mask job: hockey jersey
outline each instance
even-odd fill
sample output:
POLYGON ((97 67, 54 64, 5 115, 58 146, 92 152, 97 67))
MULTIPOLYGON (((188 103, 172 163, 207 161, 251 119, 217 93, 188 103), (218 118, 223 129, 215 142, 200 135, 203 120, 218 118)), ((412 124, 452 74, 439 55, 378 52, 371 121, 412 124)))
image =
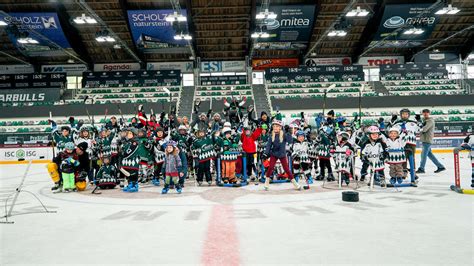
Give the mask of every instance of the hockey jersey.
POLYGON ((394 140, 393 140, 382 135, 382 138, 385 143, 387 147, 387 157, 386 159, 388 164, 400 164, 406 162, 406 157, 404 148, 406 144, 406 135, 402 133, 399 137, 394 140))
POLYGON ((292 155, 293 162, 294 164, 303 163, 310 163, 309 156, 308 152, 309 152, 310 147, 310 143, 307 141, 300 142, 296 141, 294 142, 293 142, 291 150, 292 152, 291 157, 292 155))
POLYGON ((117 180, 116 180, 118 172, 115 166, 111 165, 102 165, 98 172, 97 173, 95 179, 97 183, 97 185, 101 186, 108 185, 112 185, 116 184, 117 180))
POLYGON ((352 166, 352 157, 347 155, 347 151, 350 150, 352 154, 354 152, 353 148, 350 143, 346 143, 342 144, 341 143, 337 145, 336 145, 334 154, 333 154, 335 161, 336 165, 336 169, 340 172, 346 173, 350 174, 352 166))
POLYGON ((209 135, 205 137, 196 139, 193 143, 191 147, 192 150, 195 157, 198 158, 199 162, 203 162, 211 159, 215 157, 216 153, 214 148, 214 144, 212 139, 209 135))
POLYGON ((376 172, 384 169, 384 155, 386 151, 386 146, 380 139, 376 141, 370 141, 370 142, 366 144, 361 153, 363 156, 367 158, 370 164, 376 172))
POLYGON ((140 145, 137 140, 138 139, 131 139, 124 143, 124 144, 121 151, 122 165, 123 168, 129 170, 137 170, 139 169, 140 159, 141 158, 140 151, 140 145))
POLYGON ((400 119, 396 121, 395 121, 392 126, 399 126, 406 135, 405 140, 406 140, 406 144, 409 145, 416 146, 416 134, 420 132, 421 128, 419 123, 415 121, 411 120, 404 120, 400 119))

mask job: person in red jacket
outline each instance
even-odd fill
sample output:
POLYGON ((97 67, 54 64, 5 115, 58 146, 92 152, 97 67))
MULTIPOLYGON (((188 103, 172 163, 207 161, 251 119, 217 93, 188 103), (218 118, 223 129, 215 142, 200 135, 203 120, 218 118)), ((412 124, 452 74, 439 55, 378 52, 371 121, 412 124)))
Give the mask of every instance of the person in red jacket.
POLYGON ((254 157, 257 151, 256 141, 261 134, 262 133, 262 129, 263 128, 259 127, 253 132, 247 127, 245 127, 243 131, 241 136, 242 148, 245 153, 246 153, 247 169, 247 176, 251 178, 251 181, 255 181, 255 177, 252 173, 252 169, 255 169, 255 173, 257 173, 256 168, 254 162, 254 157))
POLYGON ((156 117, 153 113, 150 117, 150 119, 149 121, 144 111, 143 110, 143 105, 139 105, 138 110, 138 118, 140 122, 146 130, 147 132, 147 136, 149 136, 149 130, 152 131, 156 130, 157 128, 162 127, 156 119, 156 117))

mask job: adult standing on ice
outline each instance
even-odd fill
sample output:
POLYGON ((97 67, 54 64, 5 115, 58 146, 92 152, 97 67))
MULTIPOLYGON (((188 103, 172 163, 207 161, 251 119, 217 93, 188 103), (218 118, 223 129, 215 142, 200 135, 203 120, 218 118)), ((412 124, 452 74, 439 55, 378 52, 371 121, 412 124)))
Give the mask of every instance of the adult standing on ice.
POLYGON ((416 173, 421 173, 421 174, 425 173, 425 167, 427 159, 428 158, 437 166, 437 170, 435 172, 436 174, 447 169, 440 163, 432 152, 431 148, 431 144, 434 137, 435 121, 430 116, 430 111, 431 110, 427 109, 422 110, 423 120, 423 126, 420 133, 420 140, 422 143, 422 148, 421 159, 419 167, 416 173))
POLYGON ((273 129, 269 138, 263 155, 263 159, 270 157, 270 164, 267 172, 266 173, 265 184, 264 186, 265 190, 268 190, 271 176, 273 174, 274 166, 279 159, 284 170, 287 174, 292 183, 297 190, 301 190, 301 186, 296 181, 289 167, 286 151, 287 144, 291 144, 293 140, 291 135, 283 131, 283 123, 279 120, 274 119, 272 123, 273 129))

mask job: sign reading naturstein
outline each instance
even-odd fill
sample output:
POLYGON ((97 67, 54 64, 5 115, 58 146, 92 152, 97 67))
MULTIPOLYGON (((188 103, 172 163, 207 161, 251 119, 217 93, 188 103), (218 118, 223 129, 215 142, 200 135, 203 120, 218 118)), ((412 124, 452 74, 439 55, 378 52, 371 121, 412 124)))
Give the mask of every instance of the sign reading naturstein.
POLYGON ((64 48, 71 48, 65 36, 56 13, 48 13, 9 13, 9 17, 7 17, 0 15, 0 19, 12 25, 16 25, 18 31, 28 32, 28 37, 38 41, 38 44, 26 43, 22 43, 18 42, 18 35, 12 28, 8 28, 6 31, 10 39, 19 51, 28 56, 46 56, 65 55, 65 52, 58 48, 57 46, 64 48), (46 40, 44 37, 45 37, 51 41, 46 40))
POLYGON ((434 28, 439 18, 434 15, 432 10, 428 11, 431 4, 405 4, 401 5, 386 5, 382 20, 378 30, 370 46, 376 45, 378 47, 414 47, 422 45, 430 35, 434 28), (404 34, 404 31, 414 27, 423 29, 423 33, 419 34, 404 34), (404 29, 398 29, 402 27, 404 29))
MULTIPOLYGON (((313 28, 315 5, 271 5, 268 11, 273 12, 277 15, 276 19, 257 20, 255 32, 259 32, 261 26, 266 27, 267 28, 262 30, 270 34, 270 38, 262 39, 257 40, 254 45, 256 49, 271 49, 292 50, 305 49, 310 38, 313 28)), ((257 8, 257 13, 263 10, 257 8)))
MULTIPOLYGON (((166 21, 166 17, 173 14, 175 10, 169 9, 163 10, 128 10, 128 20, 135 45, 141 50, 146 53, 185 53, 189 51, 186 40, 175 40, 174 36, 178 33, 172 23, 166 21)), ((183 27, 182 29, 183 33, 187 33, 187 22, 179 22, 179 25, 183 27)), ((181 13, 183 16, 187 16, 186 10, 181 8, 181 13)))

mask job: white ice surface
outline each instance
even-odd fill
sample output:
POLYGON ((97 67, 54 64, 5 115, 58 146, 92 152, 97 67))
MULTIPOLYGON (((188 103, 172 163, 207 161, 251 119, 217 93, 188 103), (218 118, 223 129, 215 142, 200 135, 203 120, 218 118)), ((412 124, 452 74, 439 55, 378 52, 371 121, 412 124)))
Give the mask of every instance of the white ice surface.
MULTIPOLYGON (((33 164, 23 189, 35 193, 54 213, 33 213, 42 211, 40 204, 28 193, 21 193, 14 209, 13 224, 0 224, 0 265, 21 264, 191 264, 200 264, 204 261, 203 256, 213 207, 222 204, 232 207, 238 243, 227 243, 234 246, 241 264, 292 264, 427 265, 474 265, 473 209, 474 195, 463 195, 450 191, 449 186, 454 183, 452 154, 437 154, 448 169, 443 173, 433 174, 435 167, 428 161, 425 174, 420 175, 419 188, 401 188, 402 193, 391 189, 370 192, 364 187, 360 193, 360 203, 346 203, 341 200, 341 190, 323 190, 319 181, 308 191, 297 192, 292 190, 290 184, 271 185, 270 191, 265 192, 262 185, 239 188, 194 187, 192 182, 187 184, 182 195, 176 195, 174 191, 165 196, 160 195, 161 188, 152 187, 144 188, 137 194, 126 194, 118 191, 108 192, 96 196, 89 193, 52 194, 50 190, 51 184, 44 165, 33 164)), ((3 206, 8 195, 13 193, 27 165, 0 165, 0 215, 4 213, 3 206)), ((471 168, 466 152, 461 154, 462 185, 466 188, 470 186, 471 168)), ((227 256, 216 250, 215 256, 227 256)))

